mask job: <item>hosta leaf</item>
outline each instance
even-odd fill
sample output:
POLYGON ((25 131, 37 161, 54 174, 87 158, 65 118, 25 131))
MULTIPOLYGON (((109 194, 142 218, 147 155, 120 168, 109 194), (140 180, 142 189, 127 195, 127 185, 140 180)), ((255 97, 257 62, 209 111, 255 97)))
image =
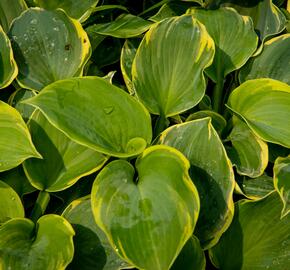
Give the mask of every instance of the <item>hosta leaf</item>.
POLYGON ((272 192, 274 191, 273 178, 265 174, 253 179, 254 178, 248 178, 244 176, 238 177, 236 179, 237 183, 238 183, 241 190, 242 195, 243 195, 250 199, 256 200, 261 199, 268 195, 272 192))
POLYGON ((202 249, 201 248, 198 238, 194 236, 192 236, 187 242, 178 256, 173 265, 170 269, 173 270, 204 270, 206 265, 206 261, 204 253, 202 249))
POLYGON ((74 234, 73 228, 71 226, 64 218, 56 215, 47 215, 42 217, 38 220, 36 225, 30 220, 22 218, 17 218, 10 220, 0 227, 0 261, 1 269, 5 270, 14 269, 23 269, 36 270, 43 269, 48 270, 65 269, 72 259, 74 250, 72 238, 74 234))
POLYGON ((28 126, 34 143, 43 158, 44 159, 30 159, 25 161, 23 165, 25 172, 32 185, 39 190, 45 190, 49 192, 54 192, 63 190, 74 184, 79 178, 92 173, 102 167, 108 158, 101 154, 91 149, 74 142, 53 126, 47 120, 40 111, 36 111, 29 120, 28 126))
POLYGON ((7 31, 8 33, 11 22, 17 17, 24 11, 27 9, 27 6, 24 0, 1 0, 0 5, 0 23, 6 33, 7 31))
POLYGON ((203 25, 188 15, 170 18, 153 25, 146 34, 138 49, 133 63, 132 72, 132 79, 134 87, 138 97, 152 113, 167 116, 173 116, 189 109, 196 105, 204 96, 206 84, 204 79, 203 70, 211 64, 214 53, 214 43, 203 25))
POLYGON ((258 38, 254 30, 252 22, 250 18, 246 16, 242 16, 233 9, 231 8, 221 8, 217 10, 206 10, 193 8, 188 11, 188 13, 205 25, 208 32, 214 40, 216 48, 216 51, 213 63, 206 71, 210 78, 214 81, 223 80, 227 74, 243 66, 256 50, 257 46, 258 38), (236 49, 238 48, 244 48, 242 49, 236 49))
POLYGON ((136 155, 142 152, 151 141, 152 132, 149 113, 146 110, 138 101, 122 90, 103 79, 96 77, 86 77, 82 78, 74 78, 56 82, 48 86, 35 97, 24 101, 40 109, 52 124, 62 131, 69 137, 78 143, 85 145, 97 151, 110 155, 121 157, 127 157, 136 155))
POLYGON ((283 203, 283 207, 281 215, 283 217, 287 215, 290 211, 290 156, 284 158, 280 157, 275 161, 274 168, 274 186, 281 198, 283 203))
POLYGON ((217 132, 221 133, 225 127, 226 127, 227 123, 223 116, 213 111, 207 110, 200 110, 202 111, 198 111, 192 114, 187 117, 186 121, 189 121, 203 118, 207 117, 211 117, 211 123, 217 132))
POLYGON ((257 79, 247 81, 233 91, 229 98, 229 108, 236 114, 242 118, 257 136, 266 141, 282 145, 283 146, 290 147, 290 105, 290 86, 284 83, 270 79, 257 79))
POLYGON ((233 7, 242 15, 250 16, 253 20, 254 26, 262 42, 266 37, 280 33, 285 28, 285 24, 286 20, 282 12, 274 4, 273 6, 272 0, 218 0, 220 1, 212 0, 207 1, 214 7, 219 6, 228 6, 233 7))
POLYGON ((92 8, 96 6, 99 1, 100 0, 48 0, 50 1, 44 0, 35 0, 36 4, 41 7, 48 10, 54 10, 58 8, 63 9, 70 17, 83 21, 90 15, 92 8))
POLYGON ((248 80, 260 78, 270 78, 282 81, 286 83, 290 84, 290 34, 285 34, 274 38, 266 42, 265 43, 261 54, 253 58, 244 66, 239 75, 239 78, 241 82, 248 80))
POLYGON ((18 72, 18 68, 14 59, 13 53, 10 41, 3 30, 0 24, 0 89, 7 87, 15 78, 16 77, 18 72))
MULTIPOLYGON (((0 182, 0 206, 1 204, 0 211, 0 225, 10 219, 15 218, 23 218, 24 216, 24 209, 21 201, 17 193, 7 184, 1 181, 0 182)), ((1 247, 0 249, 0 255, 1 253, 1 247)))
POLYGON ((21 165, 17 167, 11 170, 10 170, 0 173, 0 179, 14 189, 20 197, 21 197, 26 194, 32 193, 35 189, 29 182, 23 170, 23 169, 22 165, 21 165))
POLYGON ((287 269, 289 265, 290 251, 290 215, 280 220, 282 204, 277 193, 273 192, 272 194, 261 200, 252 202, 244 200, 236 203, 235 216, 230 228, 224 234, 217 245, 211 251, 211 256, 214 263, 219 269, 227 270, 228 269, 259 269, 282 270, 287 269))
POLYGON ((133 61, 136 54, 137 49, 139 45, 140 41, 135 39, 127 39, 124 44, 122 48, 120 62, 121 69, 124 80, 128 90, 132 95, 134 92, 134 88, 132 82, 132 73, 131 75, 132 65, 133 61))
POLYGON ((268 147, 266 143, 255 135, 247 125, 243 121, 236 119, 233 129, 230 134, 228 138, 231 141, 233 148, 227 151, 233 165, 235 165, 239 174, 248 176, 254 178, 262 175, 267 166, 268 162, 268 147))
POLYGON ((91 203, 90 196, 88 196, 74 201, 67 207, 63 213, 63 215, 72 225, 76 233, 74 240, 74 246, 75 248, 74 259, 67 269, 99 270, 116 270, 124 267, 128 268, 129 265, 118 256, 110 244, 107 238, 101 229, 96 225, 91 208, 91 203))
POLYGON ((98 174, 92 189, 92 208, 96 223, 105 233, 110 242, 121 257, 138 268, 162 270, 169 268, 186 242, 193 233, 199 210, 199 199, 197 191, 188 174, 189 164, 185 157, 178 151, 168 146, 153 146, 146 149, 136 161, 136 169, 139 177, 134 180, 134 167, 126 161, 122 160, 113 161, 98 174))
POLYGON ((90 44, 87 35, 78 21, 71 19, 61 10, 53 11, 48 11, 37 8, 32 8, 22 13, 13 23, 9 32, 12 39, 12 46, 14 51, 15 59, 19 68, 19 73, 17 79, 20 85, 24 88, 36 90, 40 90, 45 86, 55 81, 62 79, 81 75, 83 67, 87 60, 90 54, 90 44))
POLYGON ((199 239, 203 248, 208 248, 216 244, 221 235, 228 227, 231 221, 233 214, 233 201, 232 197, 234 188, 234 176, 231 164, 226 154, 226 152, 217 133, 211 124, 211 119, 208 117, 202 119, 196 120, 173 126, 164 131, 159 139, 159 143, 168 145, 176 148, 182 152, 188 159, 191 165, 190 173, 191 177, 199 192, 201 203, 201 207, 200 214, 195 232, 195 234, 199 239))
POLYGON ((98 34, 120 38, 129 38, 137 36, 141 34, 149 29, 152 23, 143 19, 140 17, 129 14, 121 14, 115 21, 107 23, 100 24, 96 24, 89 27, 88 28, 89 30, 94 32, 98 34))
POLYGON ((37 151, 32 143, 30 134, 26 125, 18 112, 13 108, 4 102, 0 101, 0 160, 0 172, 13 168, 20 164, 26 159, 31 157, 40 158, 42 157, 37 151))

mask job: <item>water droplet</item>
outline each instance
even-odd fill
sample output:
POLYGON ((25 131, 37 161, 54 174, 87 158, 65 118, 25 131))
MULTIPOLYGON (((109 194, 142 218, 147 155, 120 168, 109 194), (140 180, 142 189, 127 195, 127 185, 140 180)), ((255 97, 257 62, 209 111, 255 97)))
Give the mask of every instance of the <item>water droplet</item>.
POLYGON ((128 181, 128 179, 124 178, 121 180, 125 183, 129 182, 128 181))
POLYGON ((11 197, 11 200, 14 201, 15 201, 15 197, 11 197))
POLYGON ((113 106, 110 106, 106 107, 103 109, 106 114, 111 114, 113 112, 114 108, 113 106))
POLYGON ((13 40, 17 41, 18 38, 16 38, 18 37, 13 35, 12 38, 13 40))
POLYGON ((55 45, 55 44, 53 41, 50 45, 53 49, 55 45))
POLYGON ((58 21, 56 17, 54 17, 51 19, 55 22, 57 22, 58 21))
POLYGON ((119 252, 119 249, 117 248, 114 249, 116 250, 114 251, 119 252))
POLYGON ((24 40, 28 40, 28 35, 26 34, 23 35, 24 39, 24 40))
POLYGON ((34 24, 33 25, 37 24, 38 20, 37 22, 37 19, 32 19, 30 22, 30 24, 34 24))
POLYGON ((57 26, 58 27, 54 27, 53 30, 58 32, 59 31, 59 27, 57 26))

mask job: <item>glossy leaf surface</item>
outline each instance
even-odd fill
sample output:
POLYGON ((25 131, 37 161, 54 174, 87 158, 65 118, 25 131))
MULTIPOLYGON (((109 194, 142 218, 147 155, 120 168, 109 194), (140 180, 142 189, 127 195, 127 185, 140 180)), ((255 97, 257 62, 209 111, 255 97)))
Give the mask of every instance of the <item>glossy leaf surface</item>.
POLYGON ((146 146, 151 142, 151 126, 149 113, 146 110, 138 101, 122 90, 103 79, 96 77, 87 77, 83 78, 76 78, 60 81, 52 84, 45 88, 40 94, 34 98, 24 101, 40 109, 52 124, 62 131, 69 137, 78 143, 85 145, 97 151, 110 155, 121 157, 127 157, 136 155, 142 152, 146 146))
POLYGON ((281 216, 284 217, 289 214, 290 210, 290 156, 284 158, 280 157, 275 161, 274 168, 274 186, 281 198, 283 203, 283 207, 282 211, 281 216))
POLYGON ((18 68, 14 59, 13 53, 10 41, 0 25, 0 89, 7 87, 15 78, 16 77, 18 72, 18 68))
POLYGON ((239 174, 248 176, 254 178, 262 175, 267 166, 268 162, 268 147, 266 143, 255 135, 247 125, 243 121, 236 119, 233 130, 231 132, 228 138, 231 141, 233 148, 227 151, 232 162, 236 167, 239 174))
POLYGON ((287 269, 289 265, 290 251, 290 215, 286 216, 284 219, 280 219, 282 204, 277 193, 273 192, 271 195, 261 200, 252 202, 244 200, 237 203, 234 219, 230 227, 222 237, 217 246, 212 249, 211 256, 215 265, 224 270, 231 269, 259 269, 282 270, 287 269))
POLYGON ((130 266, 118 256, 112 247, 103 231, 95 223, 91 207, 90 195, 74 201, 67 207, 63 213, 63 215, 72 225, 76 233, 74 240, 74 245, 75 249, 74 258, 68 269, 98 270, 116 270, 124 267, 128 268, 130 266))
POLYGON ((35 90, 40 90, 45 86, 53 82, 58 80, 81 75, 83 67, 90 55, 90 44, 86 33, 79 22, 69 18, 62 10, 53 11, 49 11, 36 8, 32 8, 22 13, 13 23, 9 32, 12 39, 12 46, 14 51, 15 59, 19 68, 19 73, 17 78, 20 85, 24 88, 35 90))
POLYGON ((37 158, 41 158, 40 154, 36 150, 32 142, 30 134, 26 125, 18 112, 13 108, 4 102, 0 101, 0 160, 0 172, 13 168, 22 163, 25 159, 33 157, 37 158))
POLYGON ((108 158, 101 154, 91 149, 74 142, 53 126, 47 120, 40 111, 36 111, 29 120, 28 126, 32 136, 35 145, 44 159, 30 159, 25 161, 23 165, 27 176, 33 186, 40 190, 45 190, 49 192, 54 192, 66 189, 74 184, 79 178, 92 173, 101 168, 108 158))
POLYGON ((188 11, 188 13, 205 25, 208 32, 214 40, 216 48, 216 51, 213 63, 206 71, 209 77, 216 82, 221 79, 225 78, 226 75, 244 65, 246 62, 252 55, 255 51, 257 47, 258 38, 254 30, 252 22, 250 18, 246 16, 242 16, 233 9, 229 8, 223 8, 216 10, 206 10, 193 8, 188 11), (239 47, 244 48, 241 50, 236 48, 239 47))
POLYGON ((0 225, 10 219, 15 218, 24 218, 24 209, 21 201, 18 195, 10 186, 5 183, 1 181, 0 182, 0 206, 1 204, 0 211, 0 225))
POLYGON ((1 252, 0 262, 1 268, 4 270, 12 269, 35 270, 43 269, 48 270, 64 269, 72 261, 74 249, 72 239, 74 232, 70 224, 62 217, 55 215, 47 215, 42 217, 38 220, 36 225, 30 220, 22 218, 17 218, 10 220, 0 227, 0 254, 1 252))
POLYGON ((228 104, 232 111, 244 120, 251 129, 257 136, 266 141, 275 143, 283 146, 290 147, 290 128, 290 86, 284 83, 270 79, 257 79, 245 82, 231 93, 228 104))
POLYGON ((241 82, 248 80, 262 78, 270 78, 282 81, 286 83, 290 84, 290 34, 285 34, 265 42, 262 52, 257 56, 251 59, 242 69, 239 75, 239 78, 241 82))
POLYGON ((132 72, 132 79, 135 90, 138 97, 152 113, 167 116, 176 115, 193 107, 201 100, 205 93, 206 82, 202 71, 212 63, 214 52, 214 45, 213 41, 206 31, 205 27, 191 16, 187 15, 186 16, 176 17, 166 19, 152 26, 143 39, 138 49, 133 63, 132 72))
POLYGON ((189 164, 187 160, 179 151, 167 146, 152 146, 144 151, 138 158, 135 166, 139 177, 134 180, 134 167, 126 161, 122 160, 113 161, 102 170, 95 180, 92 191, 92 208, 96 223, 105 233, 116 252, 128 262, 142 269, 168 269, 171 265, 193 232, 199 211, 199 199, 197 191, 188 174, 189 164))
POLYGON ((107 23, 101 24, 96 24, 92 26, 89 27, 89 30, 94 32, 95 33, 108 36, 111 36, 119 38, 129 38, 141 35, 143 33, 149 29, 152 23, 143 19, 140 17, 129 14, 121 14, 115 21, 107 23))
POLYGON ((232 198, 234 186, 234 176, 231 163, 228 158, 225 150, 217 133, 211 124, 210 118, 205 118, 196 120, 173 126, 164 131, 161 135, 159 143, 168 145, 174 147, 182 152, 187 157, 191 164, 190 175, 199 192, 201 201, 201 207, 200 214, 195 232, 195 234, 199 239, 203 248, 208 248, 216 244, 222 234, 228 227, 233 216, 233 200, 232 198))

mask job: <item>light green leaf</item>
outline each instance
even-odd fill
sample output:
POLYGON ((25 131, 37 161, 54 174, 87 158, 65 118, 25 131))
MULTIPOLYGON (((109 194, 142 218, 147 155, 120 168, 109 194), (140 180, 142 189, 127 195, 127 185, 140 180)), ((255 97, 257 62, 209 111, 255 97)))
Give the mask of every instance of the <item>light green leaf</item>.
MULTIPOLYGON (((1 181, 0 182, 0 206, 1 204, 0 211, 0 225, 10 219, 15 218, 24 218, 24 209, 21 200, 16 192, 7 184, 1 181)), ((0 249, 0 255, 1 253, 1 247, 0 249)))
POLYGON ((167 117, 179 114, 195 106, 201 100, 205 93, 206 84, 205 79, 202 71, 211 64, 214 56, 214 43, 203 25, 188 14, 180 17, 175 17, 167 19, 153 25, 143 39, 138 49, 133 63, 132 72, 132 79, 134 87, 138 97, 153 114, 163 115, 167 117))
POLYGON ((68 264, 70 263, 73 257, 74 250, 72 238, 74 235, 73 227, 62 217, 55 215, 47 215, 42 217, 38 220, 36 225, 30 220, 22 218, 17 218, 10 220, 0 227, 0 261, 1 269, 6 270, 12 269, 31 270, 36 270, 43 269, 48 270, 65 269, 68 264))
POLYGON ((283 219, 280 219, 282 204, 277 193, 273 192, 264 199, 257 201, 250 201, 244 200, 236 203, 235 216, 230 228, 224 234, 217 245, 210 252, 211 258, 215 265, 220 269, 226 270, 239 269, 243 270, 250 269, 256 269, 283 270, 288 269, 290 254, 290 214, 283 219))
POLYGON ((120 38, 128 38, 135 37, 140 35, 149 29, 152 23, 143 19, 140 17, 134 15, 128 14, 121 14, 115 21, 107 23, 100 24, 96 24, 89 27, 88 28, 89 30, 98 34, 120 38))
POLYGON ((256 50, 258 41, 258 38, 254 30, 252 22, 250 18, 246 16, 242 16, 233 9, 231 8, 223 8, 216 10, 208 10, 192 8, 188 10, 188 13, 205 25, 208 32, 214 40, 216 48, 216 51, 213 63, 206 71, 207 75, 215 82, 222 80, 231 72, 238 69, 243 66, 256 50), (243 49, 236 49, 241 48, 243 49))
POLYGON ((222 132, 225 127, 226 127, 227 123, 223 116, 213 111, 207 110, 201 110, 189 115, 186 120, 187 121, 189 121, 203 118, 207 117, 211 117, 211 123, 212 125, 219 134, 222 132))
POLYGON ((272 0, 247 0, 249 1, 241 0, 208 0, 210 3, 210 7, 225 6, 233 7, 242 15, 246 16, 250 16, 253 20, 254 26, 259 35, 261 41, 264 41, 268 37, 282 32, 285 27, 286 20, 284 15, 276 6, 272 4, 272 0))
POLYGON ((90 196, 87 196, 74 201, 65 209, 62 215, 71 223, 76 233, 74 240, 74 245, 75 249, 74 258, 68 269, 97 270, 116 270, 124 267, 128 268, 130 266, 119 257, 111 246, 106 236, 100 228, 96 225, 91 208, 91 203, 90 196))
POLYGON ((127 39, 124 44, 122 48, 120 62, 121 69, 124 80, 128 90, 130 94, 134 94, 134 87, 132 83, 132 73, 131 75, 133 61, 136 54, 137 49, 140 43, 140 41, 135 39, 127 39))
POLYGON ((137 180, 134 175, 134 168, 129 162, 122 160, 113 161, 99 173, 93 185, 92 192, 92 208, 96 223, 105 233, 117 253, 127 261, 138 268, 145 269, 164 270, 169 268, 193 232, 197 220, 199 209, 199 199, 197 191, 188 174, 189 162, 179 151, 167 146, 152 146, 144 151, 138 158, 135 165, 138 175, 137 180))
POLYGON ((58 8, 62 9, 71 17, 79 20, 82 22, 86 20, 88 18, 92 11, 99 1, 100 0, 48 0, 50 1, 44 0, 34 0, 38 6, 48 10, 54 10, 58 8))
POLYGON ((265 174, 262 175, 253 179, 254 178, 249 178, 244 176, 238 177, 236 177, 236 180, 239 186, 241 193, 239 193, 250 199, 255 200, 261 199, 267 196, 272 192, 274 191, 273 178, 265 174))
POLYGON ((142 152, 151 141, 152 134, 150 116, 144 107, 138 101, 122 90, 103 79, 96 77, 85 77, 83 78, 74 78, 56 82, 48 86, 35 97, 24 101, 40 109, 51 123, 66 134, 70 138, 78 143, 89 147, 99 152, 114 156, 123 157, 135 156, 142 152))
POLYGON ((265 43, 261 54, 251 59, 241 70, 239 74, 239 79, 241 83, 247 80, 262 78, 270 78, 282 81, 286 83, 290 84, 290 34, 285 34, 274 38, 266 42, 265 43))
POLYGON ((244 120, 254 133, 254 134, 266 141, 282 145, 283 146, 290 147, 290 105, 290 86, 282 82, 271 79, 258 79, 247 81, 234 90, 229 97, 228 107, 236 114, 244 120))
POLYGON ((41 155, 37 151, 34 146, 32 142, 30 134, 26 125, 17 110, 13 108, 4 102, 0 101, 0 160, 0 172, 3 171, 8 170, 17 166, 30 157, 41 158, 41 155))
POLYGON ((216 244, 221 236, 229 226, 233 216, 233 204, 234 176, 231 163, 228 158, 225 150, 217 133, 211 124, 211 119, 209 117, 196 120, 173 126, 164 131, 160 136, 159 143, 168 145, 174 147, 182 152, 187 157, 190 162, 190 175, 199 192, 201 203, 201 207, 200 214, 196 228, 195 234, 199 239, 203 248, 206 249, 211 247, 216 244))
POLYGON ((18 68, 14 59, 13 53, 10 41, 0 25, 0 89, 7 87, 16 77, 18 73, 18 68))
POLYGON ((11 170, 10 170, 0 173, 0 179, 14 189, 20 197, 21 197, 26 194, 32 193, 35 189, 36 188, 32 187, 27 178, 23 170, 23 169, 22 165, 21 165, 17 167, 11 170))
POLYGON ((87 61, 90 55, 90 43, 86 33, 79 22, 70 18, 62 10, 52 11, 48 11, 37 8, 32 8, 22 13, 12 24, 9 34, 12 40, 12 46, 14 51, 15 59, 19 68, 19 73, 17 79, 19 84, 24 88, 35 90, 40 90, 47 85, 55 81, 81 75, 84 65, 87 61))
POLYGON ((44 190, 50 192, 54 192, 63 190, 73 185, 82 177, 92 173, 100 169, 108 159, 107 157, 91 149, 74 142, 52 125, 47 120, 40 111, 36 111, 29 120, 28 125, 34 143, 43 158, 44 159, 30 159, 25 161, 23 165, 25 172, 31 184, 36 188, 40 190, 44 190))
POLYGON ((173 270, 205 270, 206 262, 204 251, 201 248, 198 238, 193 235, 187 242, 178 256, 173 265, 170 269, 173 270))
POLYGON ((273 176, 274 181, 274 185, 276 190, 280 196, 283 203, 283 208, 281 213, 281 217, 284 217, 289 214, 290 210, 290 156, 284 158, 280 157, 275 161, 274 168, 274 178, 273 176))
POLYGON ((1 24, 3 28, 6 33, 8 32, 11 24, 13 20, 17 17, 24 11, 27 9, 27 6, 24 0, 1 0, 0 3, 0 26, 1 24))
POLYGON ((129 12, 127 8, 125 6, 119 5, 103 5, 93 8, 93 12, 98 12, 111 9, 117 9, 122 10, 128 12, 129 12))
POLYGON ((239 174, 244 175, 255 178, 262 175, 268 164, 268 147, 266 143, 255 135, 247 125, 242 121, 236 118, 234 122, 234 126, 228 138, 231 141, 233 148, 231 148, 227 151, 232 163, 236 167, 239 174))

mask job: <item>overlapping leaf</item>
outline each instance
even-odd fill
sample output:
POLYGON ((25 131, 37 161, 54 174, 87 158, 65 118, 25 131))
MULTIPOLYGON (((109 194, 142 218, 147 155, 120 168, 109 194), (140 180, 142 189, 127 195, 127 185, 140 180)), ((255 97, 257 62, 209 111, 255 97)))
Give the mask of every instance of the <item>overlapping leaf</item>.
POLYGON ((74 78, 56 82, 48 86, 35 97, 24 101, 40 109, 52 124, 62 131, 70 138, 81 144, 91 148, 102 153, 119 157, 125 157, 134 156, 142 152, 146 146, 151 140, 152 135, 150 117, 147 111, 138 101, 122 90, 111 84, 104 79, 96 77, 86 77, 82 78, 74 78))
POLYGON ((163 115, 167 117, 178 114, 191 108, 197 104, 204 96, 206 87, 203 70, 211 64, 214 53, 214 45, 213 41, 202 24, 189 15, 170 18, 162 21, 152 26, 143 39, 138 49, 133 63, 132 72, 132 79, 135 91, 138 97, 153 114, 163 115))
POLYGON ((233 91, 230 96, 229 101, 229 106, 233 112, 243 119, 255 134, 262 139, 266 141, 275 143, 283 146, 290 147, 290 128, 290 86, 282 82, 270 79, 257 79, 247 81, 233 91))
POLYGON ((40 90, 45 86, 53 82, 58 80, 81 75, 84 65, 90 55, 90 44, 86 33, 79 22, 69 18, 62 10, 52 11, 48 11, 37 8, 31 8, 20 15, 13 23, 9 32, 12 39, 12 46, 14 51, 15 59, 19 68, 19 73, 17 79, 20 85, 25 88, 36 90, 40 90))
POLYGON ((160 138, 159 143, 168 145, 176 148, 182 152, 188 159, 191 165, 190 173, 191 177, 199 192, 201 201, 201 207, 200 214, 195 233, 201 242, 202 248, 208 248, 216 244, 224 231, 228 228, 233 216, 233 202, 234 176, 231 164, 227 156, 226 152, 218 135, 211 124, 211 121, 209 117, 192 121, 170 127, 162 133, 160 138))
POLYGON ((35 145, 44 159, 30 159, 25 161, 23 165, 26 174, 32 185, 38 189, 53 192, 59 191, 67 188, 75 183, 81 177, 92 173, 100 169, 107 160, 107 157, 91 149, 74 142, 53 126, 47 120, 40 111, 36 111, 30 119, 28 125, 35 145))
POLYGON ((186 242, 192 234, 197 220, 199 209, 199 199, 197 191, 188 174, 189 163, 181 153, 173 148, 166 146, 153 146, 146 149, 137 160, 135 165, 138 175, 136 180, 133 166, 126 161, 122 160, 113 161, 99 173, 94 183, 92 191, 92 208, 96 223, 103 230, 118 254, 131 264, 142 269, 148 269, 164 270, 170 267, 186 242))

